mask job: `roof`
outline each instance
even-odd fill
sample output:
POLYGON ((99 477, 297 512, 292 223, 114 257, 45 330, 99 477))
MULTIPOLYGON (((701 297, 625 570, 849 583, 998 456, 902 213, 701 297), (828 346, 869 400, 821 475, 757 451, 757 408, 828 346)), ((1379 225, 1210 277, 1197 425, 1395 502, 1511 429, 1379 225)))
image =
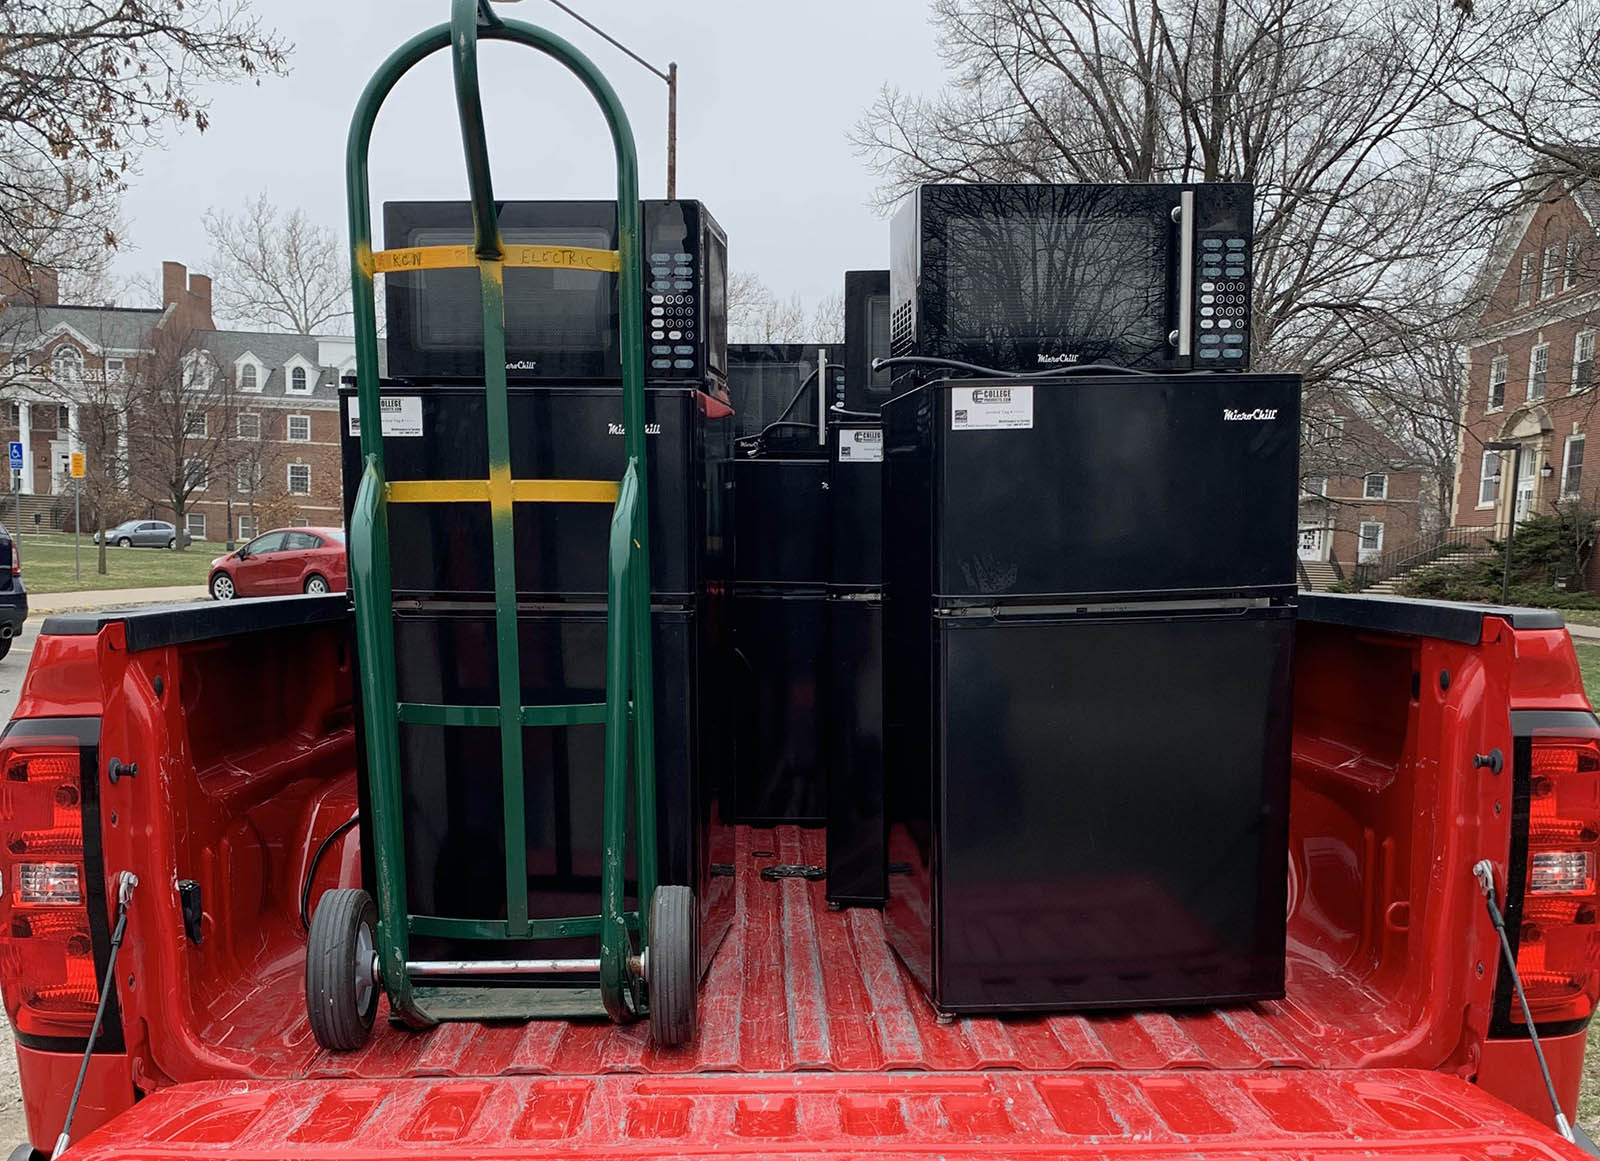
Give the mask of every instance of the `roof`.
POLYGON ((99 349, 139 350, 148 348, 150 331, 165 313, 161 308, 130 308, 83 306, 42 306, 15 300, 0 309, 0 345, 13 350, 31 348, 65 325, 99 349))
POLYGON ((337 398, 339 367, 319 367, 319 337, 285 333, 218 330, 197 336, 197 341, 227 369, 242 357, 249 353, 265 368, 266 374, 259 393, 265 397, 313 398, 331 401, 337 398), (318 368, 311 393, 287 392, 288 366, 297 356, 312 368, 318 368))

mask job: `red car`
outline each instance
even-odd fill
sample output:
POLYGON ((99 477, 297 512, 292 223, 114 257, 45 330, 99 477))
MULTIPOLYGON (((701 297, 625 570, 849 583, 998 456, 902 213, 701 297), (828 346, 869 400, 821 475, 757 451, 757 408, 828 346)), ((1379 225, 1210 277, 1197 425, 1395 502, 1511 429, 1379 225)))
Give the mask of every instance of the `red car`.
POLYGON ((212 562, 209 586, 212 596, 220 602, 245 597, 306 593, 317 594, 346 590, 347 573, 345 540, 342 529, 301 527, 273 530, 256 537, 237 550, 212 562))

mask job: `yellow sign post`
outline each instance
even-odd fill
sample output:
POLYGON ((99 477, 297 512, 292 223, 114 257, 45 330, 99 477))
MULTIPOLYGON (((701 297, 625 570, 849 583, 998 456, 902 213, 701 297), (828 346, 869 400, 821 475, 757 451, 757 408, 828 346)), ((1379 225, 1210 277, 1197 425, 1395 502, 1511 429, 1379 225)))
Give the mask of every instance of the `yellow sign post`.
POLYGON ((75 575, 77 581, 81 583, 81 556, 80 552, 81 536, 81 481, 85 475, 85 456, 83 452, 75 451, 70 453, 70 475, 74 482, 74 541, 75 575))

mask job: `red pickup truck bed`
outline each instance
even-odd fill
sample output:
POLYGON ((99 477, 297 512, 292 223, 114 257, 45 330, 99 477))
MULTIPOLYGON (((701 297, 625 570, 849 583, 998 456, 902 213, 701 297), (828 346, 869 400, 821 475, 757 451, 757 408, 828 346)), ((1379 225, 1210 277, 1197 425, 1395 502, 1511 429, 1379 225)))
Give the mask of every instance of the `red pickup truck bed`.
MULTIPOLYGON (((898 1156, 1564 1158, 1585 1157, 1500 1098, 1542 1114, 1525 1040, 1499 1030, 1496 947, 1470 867, 1487 856, 1506 877, 1515 802, 1512 781, 1473 760, 1493 750, 1516 754, 1515 721, 1593 724, 1565 632, 1543 618, 1359 601, 1308 602, 1297 642, 1288 993, 1282 1002, 1190 1011, 939 1021, 886 946, 877 912, 826 910, 821 883, 760 878, 766 864, 822 862, 821 833, 793 828, 732 831, 731 930, 706 974, 699 1037, 687 1051, 656 1050, 643 1027, 555 1020, 517 1025, 448 1024, 420 1033, 380 1026, 363 1051, 335 1056, 317 1048, 305 1017, 299 895, 312 852, 355 809, 350 665, 343 602, 296 599, 187 614, 133 614, 46 623, 17 715, 100 722, 95 761, 138 762, 140 776, 98 787, 97 874, 138 873, 118 982, 117 1017, 125 1047, 95 1054, 87 1100, 71 1158, 292 1157, 898 1156), (205 903, 200 940, 186 938, 175 883, 194 880, 205 903)), ((20 1048, 34 1141, 53 1140, 77 1060, 62 1049, 20 1048)), ((354 830, 321 863, 314 890, 357 880, 360 862, 354 830)), ((1584 1042, 1581 1027, 1549 1041, 1564 1099, 1572 1099, 1584 1042)))

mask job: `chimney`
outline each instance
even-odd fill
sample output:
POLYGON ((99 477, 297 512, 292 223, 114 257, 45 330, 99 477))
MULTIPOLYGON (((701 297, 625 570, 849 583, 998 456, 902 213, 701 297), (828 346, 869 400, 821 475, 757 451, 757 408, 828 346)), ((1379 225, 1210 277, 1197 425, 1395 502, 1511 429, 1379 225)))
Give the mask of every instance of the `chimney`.
POLYGON ((212 314, 212 281, 209 276, 188 273, 185 264, 165 260, 162 265, 163 309, 173 308, 173 315, 191 330, 215 330, 212 314))
POLYGON ((162 305, 164 309, 175 306, 183 307, 187 291, 187 271, 185 266, 179 262, 166 261, 162 262, 162 305))
POLYGON ((9 255, 0 257, 0 302, 17 301, 43 306, 59 305, 59 279, 56 271, 47 267, 27 262, 19 257, 9 255))

